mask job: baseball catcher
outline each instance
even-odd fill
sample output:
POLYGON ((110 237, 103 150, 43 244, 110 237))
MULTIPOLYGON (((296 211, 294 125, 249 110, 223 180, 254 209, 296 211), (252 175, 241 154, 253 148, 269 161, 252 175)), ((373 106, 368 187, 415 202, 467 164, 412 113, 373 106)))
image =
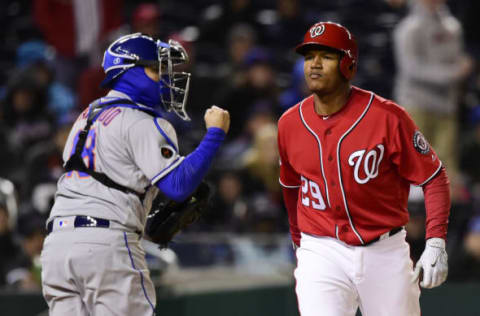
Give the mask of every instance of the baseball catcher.
POLYGON ((48 234, 41 254, 43 292, 51 316, 70 315, 126 315, 149 316, 155 315, 156 295, 154 285, 150 277, 140 236, 146 231, 152 240, 165 247, 176 233, 195 221, 205 211, 209 194, 209 187, 202 182, 229 129, 230 120, 228 112, 216 106, 206 109, 204 117, 206 131, 205 136, 194 151, 185 156, 181 155, 176 131, 167 118, 166 112, 174 113, 182 120, 190 120, 186 110, 186 102, 189 90, 190 74, 179 70, 178 66, 188 62, 188 55, 181 44, 171 39, 165 42, 138 33, 122 36, 112 43, 105 52, 102 65, 105 72, 103 87, 110 89, 107 95, 93 102, 78 118, 71 130, 63 154, 65 171, 58 182, 56 198, 47 223, 48 234))

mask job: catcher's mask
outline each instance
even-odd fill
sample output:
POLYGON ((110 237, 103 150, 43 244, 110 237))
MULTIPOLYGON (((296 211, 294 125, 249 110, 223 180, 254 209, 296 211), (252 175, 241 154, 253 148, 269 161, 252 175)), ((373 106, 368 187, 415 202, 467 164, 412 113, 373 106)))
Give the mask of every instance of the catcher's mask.
POLYGON ((356 40, 352 33, 346 28, 338 23, 330 22, 318 22, 310 27, 304 36, 303 42, 296 46, 295 51, 303 56, 310 49, 320 46, 332 48, 342 53, 339 67, 342 74, 347 80, 351 80, 356 73, 358 61, 358 48, 356 40))
POLYGON ((114 81, 119 79, 124 72, 133 67, 140 66, 158 68, 160 80, 159 85, 159 92, 162 105, 167 112, 174 111, 182 120, 190 120, 186 110, 186 103, 188 96, 191 74, 186 72, 179 72, 175 71, 175 67, 188 62, 188 54, 179 42, 170 39, 167 43, 160 41, 139 33, 135 33, 120 37, 110 45, 104 54, 102 65, 106 75, 100 86, 108 88, 111 87, 114 81))

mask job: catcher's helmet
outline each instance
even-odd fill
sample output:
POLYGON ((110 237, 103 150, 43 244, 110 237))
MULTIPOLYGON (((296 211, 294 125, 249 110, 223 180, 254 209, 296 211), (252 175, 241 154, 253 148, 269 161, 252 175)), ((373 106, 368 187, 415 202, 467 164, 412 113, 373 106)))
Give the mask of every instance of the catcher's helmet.
POLYGON ((131 68, 137 66, 147 66, 158 67, 160 80, 160 94, 163 105, 166 111, 173 111, 181 118, 185 120, 190 120, 185 110, 185 106, 188 94, 190 79, 190 73, 182 72, 174 72, 174 66, 188 62, 188 55, 183 47, 176 41, 170 39, 167 43, 160 41, 139 33, 135 33, 120 37, 110 45, 104 54, 102 65, 106 75, 101 85, 103 87, 112 87, 114 81, 119 79, 121 75, 131 68))
POLYGON ((350 32, 350 31, 343 26, 339 24, 331 22, 319 22, 311 26, 304 36, 304 41, 295 48, 296 52, 302 55, 312 46, 324 46, 338 50, 342 53, 342 57, 340 61, 340 71, 345 78, 349 80, 353 77, 357 69, 358 53, 358 47, 354 36, 350 32))

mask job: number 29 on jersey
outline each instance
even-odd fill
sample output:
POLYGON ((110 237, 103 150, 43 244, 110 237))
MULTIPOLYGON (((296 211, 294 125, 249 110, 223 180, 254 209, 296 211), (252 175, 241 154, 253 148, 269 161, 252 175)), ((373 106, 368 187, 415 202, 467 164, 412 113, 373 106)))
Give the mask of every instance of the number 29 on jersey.
POLYGON ((311 207, 317 210, 325 210, 326 206, 323 198, 321 192, 319 185, 315 182, 306 178, 303 176, 301 176, 302 185, 301 192, 301 200, 303 205, 307 207, 311 207))

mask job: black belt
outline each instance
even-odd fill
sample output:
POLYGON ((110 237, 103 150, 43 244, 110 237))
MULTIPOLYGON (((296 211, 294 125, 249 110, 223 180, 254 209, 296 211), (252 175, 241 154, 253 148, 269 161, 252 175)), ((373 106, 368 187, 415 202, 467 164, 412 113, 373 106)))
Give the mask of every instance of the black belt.
MULTIPOLYGON (((388 235, 389 237, 394 235, 399 232, 404 228, 402 227, 395 227, 397 228, 393 228, 390 232, 389 230, 388 235)), ((362 246, 367 246, 372 244, 380 240, 380 236, 379 236, 374 239, 366 243, 359 245, 362 246)))
MULTIPOLYGON (((98 218, 90 216, 76 215, 74 221, 74 227, 92 227, 109 228, 110 226, 110 221, 106 219, 98 218)), ((54 219, 51 220, 51 221, 47 223, 47 234, 51 233, 53 229, 54 219)))

